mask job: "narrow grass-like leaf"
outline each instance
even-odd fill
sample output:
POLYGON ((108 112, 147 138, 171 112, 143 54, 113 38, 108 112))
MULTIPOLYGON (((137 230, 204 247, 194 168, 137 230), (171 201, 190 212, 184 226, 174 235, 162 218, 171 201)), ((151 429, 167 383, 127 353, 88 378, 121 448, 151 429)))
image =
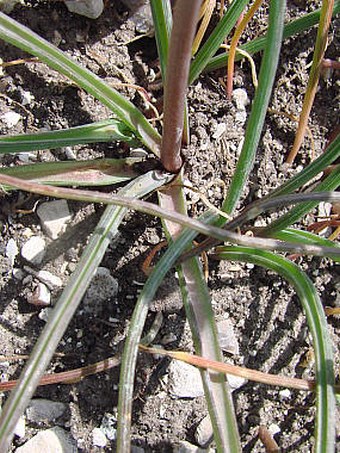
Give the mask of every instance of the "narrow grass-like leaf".
MULTIPOLYGON (((320 18, 321 9, 319 9, 292 21, 284 26, 283 33, 283 39, 286 39, 295 35, 303 32, 314 26, 319 22, 320 18)), ((256 38, 240 46, 240 49, 245 51, 249 54, 254 54, 263 50, 265 47, 268 34, 265 34, 264 36, 256 38)), ((226 67, 228 59, 228 54, 224 52, 219 55, 212 57, 204 69, 207 72, 226 67)), ((336 0, 334 4, 333 17, 340 13, 340 0, 336 0)), ((235 62, 243 58, 241 55, 236 55, 235 62)))
MULTIPOLYGON (((332 241, 328 239, 307 231, 290 228, 279 231, 275 233, 275 237, 280 240, 285 241, 298 243, 311 244, 315 244, 323 246, 327 246, 340 247, 340 244, 332 241)), ((339 263, 340 262, 340 258, 336 256, 329 256, 332 260, 339 263)))
MULTIPOLYGON (((197 256, 184 262, 177 269, 182 297, 193 338, 196 353, 217 361, 221 360, 221 354, 210 296, 197 256)), ((240 444, 236 420, 230 390, 224 376, 218 373, 206 371, 201 371, 202 379, 208 408, 214 431, 214 437, 218 451, 240 451, 240 444)), ((187 215, 183 183, 183 175, 179 174, 175 184, 159 193, 160 206, 167 210, 171 209, 183 215, 187 215)), ((171 243, 181 231, 181 226, 163 219, 163 226, 171 243)), ((192 244, 187 244, 189 250, 192 244)))
MULTIPOLYGON (((108 206, 105 211, 97 227, 93 233, 78 264, 76 271, 72 274, 66 287, 54 308, 50 317, 32 352, 29 360, 22 373, 17 386, 11 394, 4 407, 0 419, 0 451, 4 452, 8 450, 17 421, 23 412, 34 392, 37 385, 62 337, 84 294, 95 272, 101 261, 106 249, 118 232, 118 227, 126 212, 125 208, 108 206)), ((133 181, 120 191, 124 194, 133 197, 141 197, 151 192, 167 182, 168 178, 155 177, 154 172, 150 172, 133 181)))
POLYGON ((14 136, 0 136, 0 154, 24 152, 58 148, 80 144, 85 144, 99 142, 119 141, 130 142, 136 140, 130 129, 123 123, 114 119, 106 120, 87 125, 79 126, 64 130, 46 131, 29 134, 22 134, 14 136))
MULTIPOLYGON (((213 309, 211 303, 211 298, 204 278, 202 269, 197 257, 186 260, 181 267, 180 280, 182 296, 194 343, 196 353, 213 360, 222 361, 222 356, 219 344, 213 309)), ((230 388, 223 374, 212 370, 201 370, 201 375, 210 417, 214 432, 214 438, 218 452, 240 452, 241 448, 235 413, 230 388)))
MULTIPOLYGON (((159 287, 168 271, 173 267, 181 254, 190 244, 196 235, 196 232, 185 229, 178 237, 174 243, 169 245, 169 247, 154 268, 150 276, 146 282, 138 298, 131 320, 128 335, 125 344, 122 360, 120 378, 121 385, 119 392, 117 427, 117 451, 122 452, 129 451, 130 447, 130 440, 132 409, 133 390, 138 350, 149 307, 159 287)), ((208 221, 209 217, 204 220, 208 221)))
POLYGON ((159 154, 160 137, 158 133, 149 123, 142 113, 129 101, 93 73, 74 61, 64 53, 29 29, 0 12, 0 38, 27 52, 36 56, 51 67, 72 80, 100 101, 112 111, 146 146, 157 155, 159 154))
MULTIPOLYGON (((97 186, 112 185, 127 181, 141 174, 136 170, 137 166, 142 160, 138 158, 127 158, 125 159, 104 159, 80 161, 45 162, 14 167, 0 168, 0 174, 2 174, 55 186, 97 186)), ((2 189, 7 191, 12 188, 4 185, 2 189)))
POLYGON ((160 64, 162 76, 163 80, 165 80, 166 68, 168 59, 169 43, 170 35, 172 27, 172 18, 171 5, 169 0, 150 0, 150 4, 152 13, 153 21, 155 32, 155 36, 160 64))
MULTIPOLYGON (((274 82, 279 56, 281 45, 284 15, 285 13, 285 0, 271 0, 268 23, 268 37, 259 75, 259 84, 254 99, 252 108, 247 125, 243 147, 229 188, 227 196, 222 205, 222 210, 229 214, 234 210, 238 202, 249 174, 252 169, 263 126, 274 82)), ((225 218, 220 218, 218 225, 225 223, 225 218)))
POLYGON ((270 269, 276 272, 288 281, 295 289, 297 293, 305 312, 308 324, 312 335, 315 354, 316 391, 317 403, 315 437, 315 442, 314 451, 317 453, 330 453, 334 452, 335 446, 335 417, 334 376, 332 344, 329 334, 326 320, 322 304, 312 283, 304 272, 301 271, 299 267, 290 261, 280 256, 262 250, 236 247, 219 247, 215 256, 219 259, 226 259, 253 263, 270 269))
MULTIPOLYGON (((121 206, 132 209, 165 219, 191 229, 206 236, 210 236, 222 242, 229 242, 250 247, 258 247, 267 250, 278 250, 318 256, 340 255, 340 250, 336 248, 324 247, 314 245, 292 244, 269 238, 252 237, 243 235, 208 224, 177 212, 163 209, 156 205, 134 198, 108 194, 95 191, 63 188, 43 185, 0 174, 0 184, 12 186, 22 190, 51 197, 70 199, 77 201, 86 201, 90 202, 121 206)), ((154 172, 154 177, 163 180, 167 176, 168 183, 173 179, 172 175, 154 172)), ((210 218, 217 218, 209 212, 210 218)))
MULTIPOLYGON (((303 203, 291 209, 289 212, 273 222, 267 227, 266 227, 261 231, 261 235, 268 236, 274 236, 275 238, 275 233, 286 228, 300 220, 301 218, 313 209, 318 203, 315 201, 310 201, 312 202, 303 203)), ((314 192, 330 191, 335 190, 340 186, 340 165, 334 169, 330 175, 329 175, 314 188, 314 192)))
POLYGON ((210 59, 217 51, 219 49, 225 38, 230 32, 246 6, 249 2, 249 0, 238 0, 232 2, 226 13, 214 29, 205 43, 196 55, 194 60, 191 65, 189 76, 189 84, 194 82, 202 72, 210 59))

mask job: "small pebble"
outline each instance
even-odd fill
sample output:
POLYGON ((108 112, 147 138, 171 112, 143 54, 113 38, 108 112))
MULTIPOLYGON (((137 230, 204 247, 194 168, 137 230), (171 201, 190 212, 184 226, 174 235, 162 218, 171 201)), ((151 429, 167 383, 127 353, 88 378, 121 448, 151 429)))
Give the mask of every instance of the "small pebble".
POLYGON ((174 447, 173 452, 174 453, 206 453, 210 450, 203 449, 196 446, 186 441, 180 441, 177 446, 174 447))
POLYGON ((92 431, 92 441, 93 445, 99 447, 104 448, 107 444, 108 441, 105 435, 101 430, 100 428, 94 428, 92 431))
POLYGON ((51 301, 51 295, 49 290, 46 285, 40 282, 35 289, 32 294, 27 298, 27 302, 33 305, 41 307, 45 307, 50 305, 51 301))
POLYGON ((279 392, 280 397, 284 399, 287 399, 291 397, 291 391, 288 389, 284 389, 279 392))
POLYGON ((41 310, 40 311, 38 315, 39 319, 40 319, 46 323, 47 323, 48 320, 53 310, 51 307, 47 307, 41 310))
POLYGON ((8 112, 7 112, 1 116, 2 121, 5 123, 8 128, 12 128, 17 125, 22 117, 21 116, 21 115, 15 112, 11 111, 10 111, 8 112))
POLYGON ((29 405, 26 410, 26 416, 28 421, 35 423, 47 423, 51 422, 60 417, 64 414, 66 410, 66 406, 64 403, 51 401, 51 400, 40 398, 42 399, 32 399, 29 405))
POLYGON ((204 392, 200 373, 198 369, 186 363, 178 361, 171 361, 169 368, 169 391, 172 396, 178 398, 193 398, 203 396, 204 392))
POLYGON ((249 99, 246 90, 245 90, 241 88, 237 88, 239 89, 235 89, 232 94, 233 98, 234 102, 235 101, 237 109, 240 111, 245 110, 246 107, 249 103, 249 99))
POLYGON ((47 271, 42 270, 37 273, 37 278, 47 285, 47 286, 52 287, 56 287, 58 288, 62 286, 62 281, 59 277, 54 275, 48 271, 47 271))
POLYGON ((41 431, 24 444, 16 449, 16 453, 40 453, 44 452, 53 453, 77 453, 78 449, 75 441, 71 434, 59 427, 55 427, 45 430, 41 431))
POLYGON ((39 205, 37 209, 37 213, 41 221, 42 227, 47 234, 51 239, 57 239, 58 237, 66 228, 67 223, 71 220, 71 215, 69 210, 68 205, 66 200, 54 200, 56 201, 46 202, 39 205))
POLYGON ((213 439, 213 429, 209 414, 207 416, 203 418, 197 427, 195 434, 195 439, 199 446, 204 447, 208 446, 208 445, 213 439))
POLYGON ((65 0, 65 4, 70 12, 85 16, 86 17, 92 19, 97 19, 102 13, 104 8, 104 4, 103 0, 65 0))
POLYGON ((7 242, 6 249, 6 257, 9 259, 11 267, 13 267, 15 259, 19 252, 19 250, 15 240, 12 238, 7 242))
POLYGON ((46 249, 46 244, 44 239, 40 237, 36 236, 32 236, 23 246, 21 249, 21 256, 27 261, 33 264, 37 265, 41 263, 44 257, 46 249))

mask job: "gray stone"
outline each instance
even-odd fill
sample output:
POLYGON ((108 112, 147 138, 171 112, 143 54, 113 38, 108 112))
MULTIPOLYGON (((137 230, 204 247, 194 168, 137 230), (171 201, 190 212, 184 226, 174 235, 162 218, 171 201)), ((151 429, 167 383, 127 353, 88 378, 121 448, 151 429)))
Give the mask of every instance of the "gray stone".
POLYGON ((91 19, 97 19, 102 13, 104 8, 104 4, 103 0, 65 0, 65 3, 70 12, 85 16, 91 19))
POLYGON ((57 288, 62 286, 62 280, 58 277, 47 271, 42 270, 37 273, 37 277, 40 281, 44 283, 49 287, 57 287, 57 288))
POLYGON ((23 246, 21 249, 21 256, 27 261, 33 264, 37 265, 41 263, 44 257, 46 244, 44 239, 40 237, 36 236, 32 236, 23 246))
POLYGON ((44 230, 51 239, 57 239, 60 234, 65 230, 66 224, 70 221, 71 217, 67 202, 66 200, 58 200, 54 201, 43 203, 37 208, 37 213, 40 219, 42 226, 44 230))
POLYGON ((78 451, 76 443, 70 433, 59 427, 55 427, 40 432, 23 445, 16 449, 16 453, 40 453, 44 452, 53 453, 77 453, 78 451))
POLYGON ((169 367, 169 389, 171 396, 179 398, 193 398, 203 396, 204 392, 200 373, 198 369, 186 363, 178 361, 172 361, 169 367))
POLYGON ((26 416, 28 420, 35 423, 48 422, 53 421, 63 415, 66 409, 66 405, 64 403, 51 401, 46 399, 32 399, 26 411, 26 416))

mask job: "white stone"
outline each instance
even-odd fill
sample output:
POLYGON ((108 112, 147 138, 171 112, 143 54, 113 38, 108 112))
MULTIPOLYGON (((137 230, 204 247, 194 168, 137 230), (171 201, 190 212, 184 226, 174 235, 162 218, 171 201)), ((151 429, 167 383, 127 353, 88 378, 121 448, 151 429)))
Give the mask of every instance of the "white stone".
POLYGON ((49 290, 47 286, 43 283, 39 282, 32 295, 27 298, 28 303, 32 304, 32 305, 45 307, 50 305, 51 299, 51 295, 49 290))
POLYGON ((91 19, 96 19, 102 14, 104 7, 103 0, 65 0, 65 3, 70 12, 85 16, 91 19))
POLYGON ((21 102, 23 106, 31 104, 31 103, 35 98, 33 94, 32 96, 32 93, 28 91, 24 91, 24 89, 21 93, 21 102))
POLYGON ((209 414, 207 416, 203 418, 197 427, 195 434, 195 439, 197 442, 201 447, 205 447, 212 441, 213 437, 213 429, 209 414))
POLYGON ((217 323, 217 328, 219 341, 221 349, 224 351, 234 355, 239 355, 239 346, 237 338, 234 331, 233 325, 229 319, 225 319, 217 323))
POLYGON ((23 246, 21 249, 21 256, 27 261, 33 264, 37 265, 41 263, 44 257, 46 244, 44 239, 40 237, 36 236, 32 236, 23 246))
POLYGON ((33 399, 30 403, 26 410, 26 416, 29 421, 36 423, 47 422, 51 422, 63 415, 66 409, 66 405, 64 403, 51 401, 51 400, 40 398, 42 399, 33 399))
POLYGON ((272 436, 273 436, 281 432, 281 430, 279 426, 276 424, 275 423, 271 424, 268 428, 268 430, 272 436))
POLYGON ((241 111, 246 109, 245 108, 249 103, 249 99, 246 90, 245 90, 241 88, 237 88, 239 89, 235 89, 232 94, 233 100, 235 101, 237 109, 237 110, 241 111))
POLYGON ((27 442, 23 445, 16 449, 16 453, 43 453, 41 452, 50 453, 77 453, 78 451, 75 440, 73 438, 70 433, 59 427, 55 427, 45 430, 41 431, 27 442))
POLYGON ((171 396, 179 398, 193 398, 203 396, 204 392, 200 373, 198 369, 186 363, 178 361, 171 361, 169 368, 169 389, 171 396))
POLYGON ((19 252, 18 247, 15 240, 12 238, 7 242, 6 247, 6 255, 10 262, 11 267, 13 267, 15 259, 19 252))
POLYGON ((232 375, 228 374, 230 375, 227 375, 227 378, 231 391, 233 391, 243 386, 247 381, 247 380, 241 377, 236 376, 232 375))
POLYGON ((21 438, 25 437, 26 431, 26 426, 25 417, 23 416, 21 416, 18 421, 14 430, 14 435, 20 438, 21 438))
POLYGON ((92 432, 92 441, 93 445, 98 447, 102 447, 102 448, 106 446, 108 441, 105 435, 101 430, 100 428, 94 428, 92 432))
POLYGON ((279 394, 282 399, 287 399, 291 397, 291 391, 288 389, 284 389, 280 391, 279 394))
POLYGON ((9 111, 2 115, 1 118, 8 128, 11 128, 17 125, 22 117, 21 116, 21 115, 15 112, 11 111, 9 111))
POLYGON ((55 200, 57 201, 46 202, 40 205, 37 209, 37 213, 40 219, 43 228, 51 239, 57 239, 60 234, 65 230, 66 224, 70 221, 71 217, 67 202, 66 200, 55 200))
POLYGON ((118 291, 118 282, 115 278, 111 276, 109 269, 102 267, 98 267, 97 271, 92 279, 89 287, 84 297, 84 303, 89 304, 99 302, 103 302, 115 297, 118 291))
POLYGON ((51 287, 61 287, 62 285, 62 281, 59 277, 54 275, 48 271, 47 271, 42 270, 37 273, 37 278, 42 282, 51 287))

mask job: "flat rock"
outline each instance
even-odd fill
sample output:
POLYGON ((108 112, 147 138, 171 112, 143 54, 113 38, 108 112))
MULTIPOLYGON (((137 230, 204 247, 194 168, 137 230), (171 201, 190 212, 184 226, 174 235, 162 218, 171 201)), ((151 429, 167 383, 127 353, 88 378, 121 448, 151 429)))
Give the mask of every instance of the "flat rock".
POLYGON ((59 427, 55 427, 45 430, 41 431, 27 442, 21 446, 16 449, 16 453, 77 453, 78 451, 76 443, 70 433, 59 427))
POLYGON ((41 222, 42 227, 48 236, 52 239, 57 239, 60 234, 65 230, 67 224, 71 219, 71 215, 69 210, 68 205, 66 200, 54 200, 56 201, 46 202, 41 204, 37 209, 37 213, 41 222))
POLYGON ((171 396, 179 398, 193 398, 203 396, 204 392, 200 373, 198 369, 186 363, 178 361, 171 361, 169 368, 169 388, 171 396))
POLYGON ((38 236, 32 236, 23 246, 21 249, 21 256, 27 261, 35 265, 39 265, 42 261, 45 255, 45 251, 46 243, 44 239, 38 236))
POLYGON ((46 399, 33 399, 26 410, 26 414, 27 420, 35 423, 48 422, 53 421, 63 415, 66 409, 66 405, 60 402, 56 402, 46 399))

